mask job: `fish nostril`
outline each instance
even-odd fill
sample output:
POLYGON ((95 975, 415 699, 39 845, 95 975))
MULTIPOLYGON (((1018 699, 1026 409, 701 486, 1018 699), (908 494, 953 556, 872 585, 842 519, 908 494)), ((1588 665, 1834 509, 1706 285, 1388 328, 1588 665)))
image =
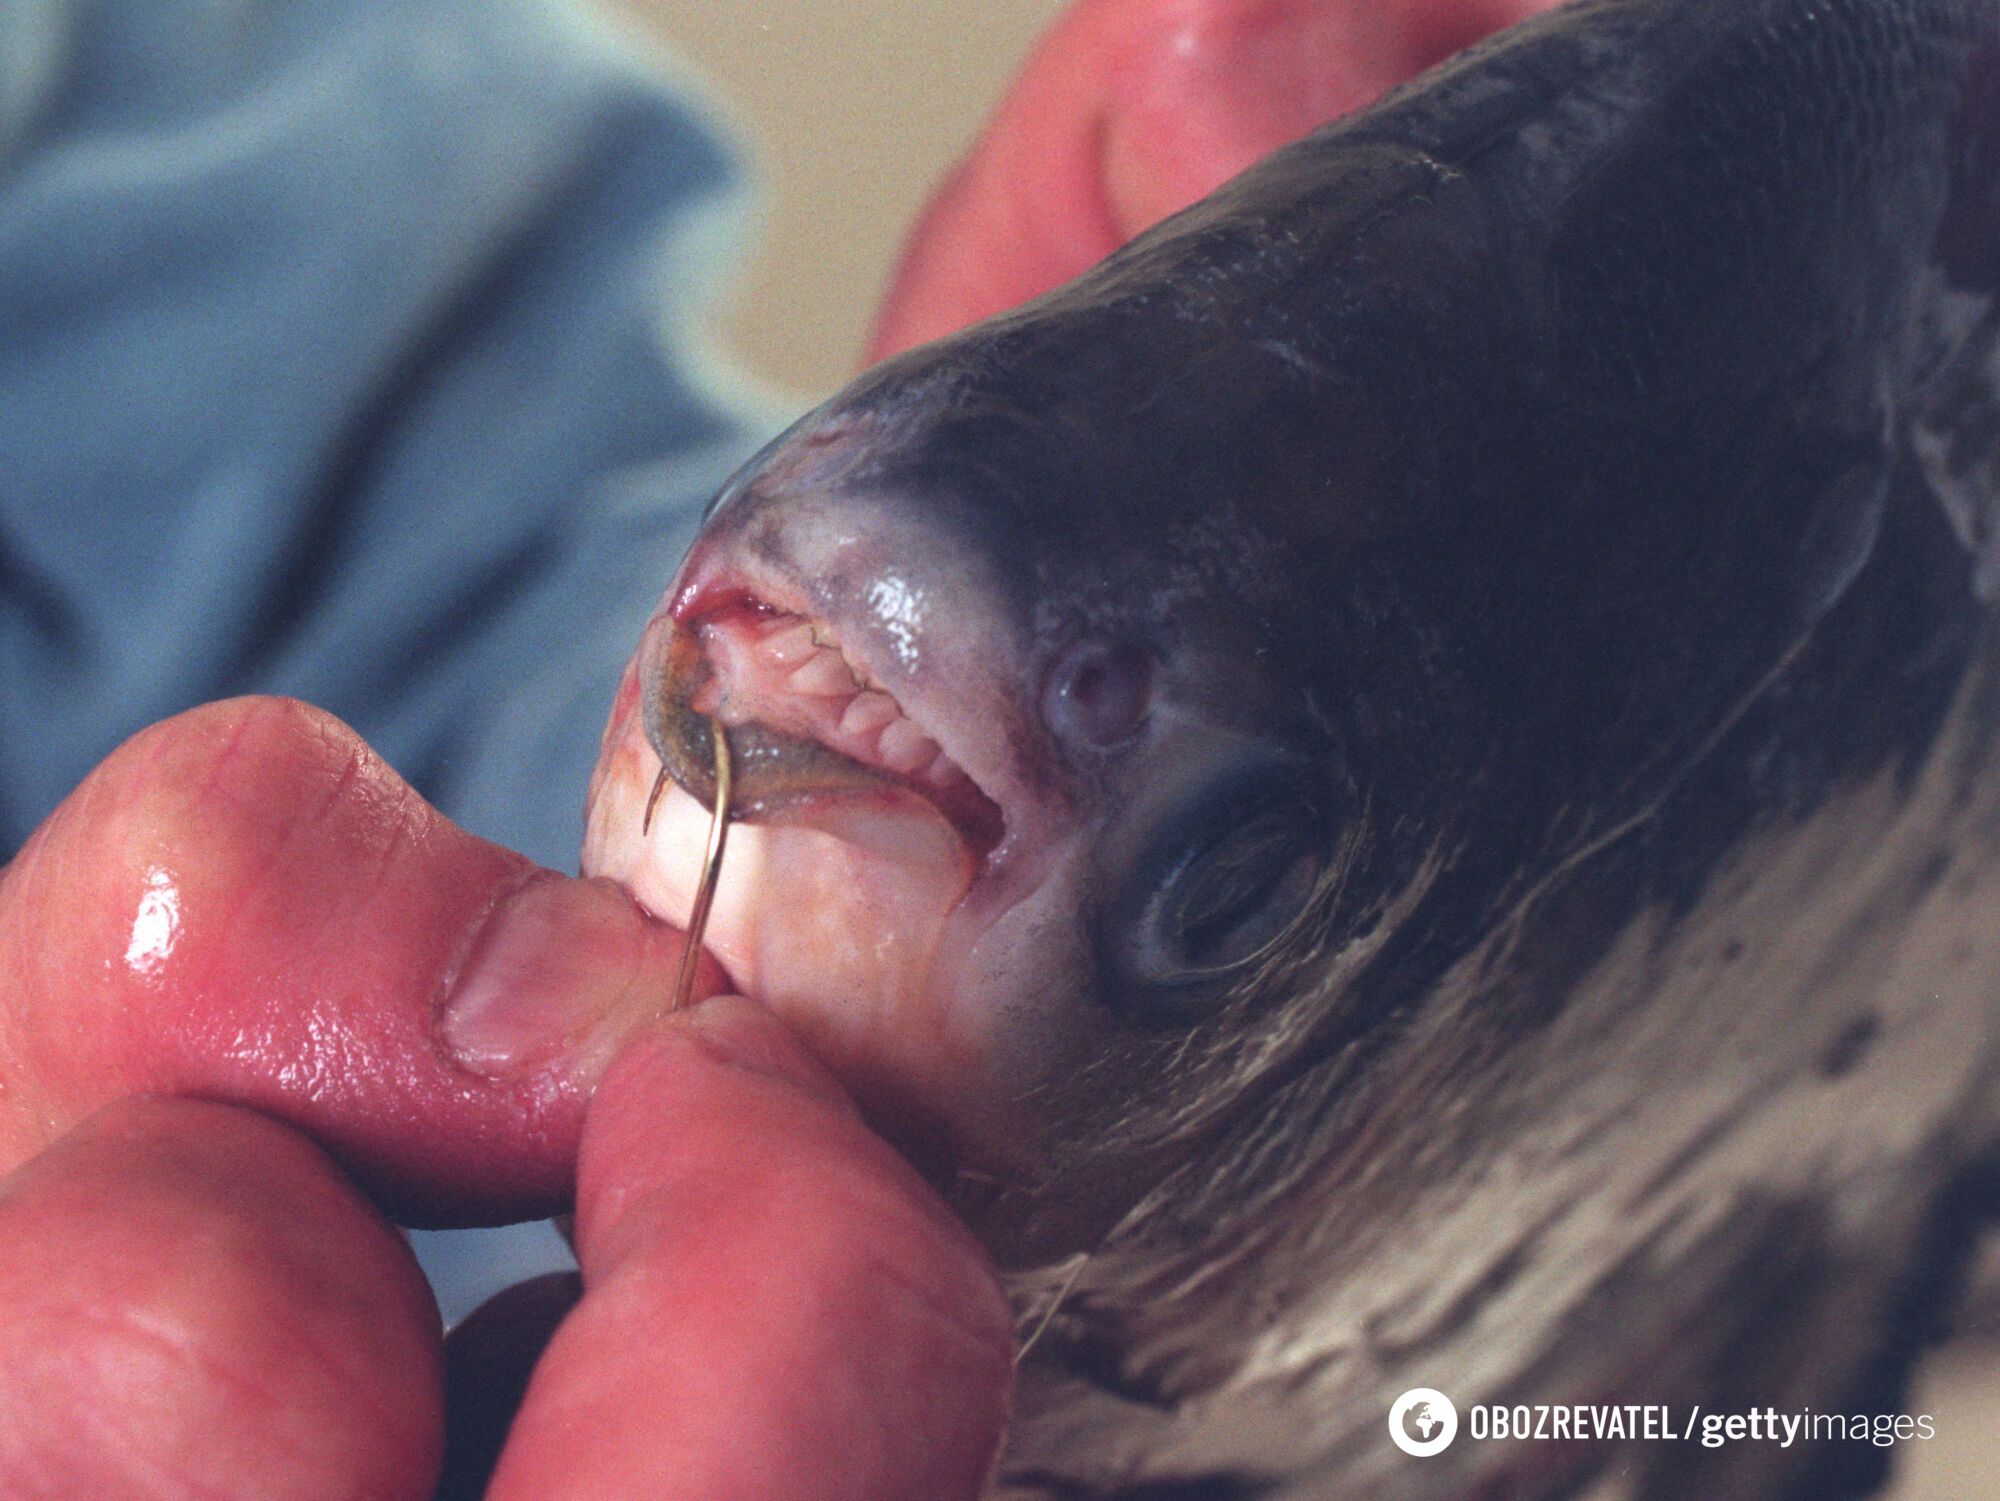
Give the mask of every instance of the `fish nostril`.
POLYGON ((1145 721, 1152 700, 1153 660, 1149 653, 1132 642, 1091 639, 1072 644, 1057 657, 1050 671, 1042 698, 1045 722, 1059 739, 1102 750, 1130 738, 1145 721))

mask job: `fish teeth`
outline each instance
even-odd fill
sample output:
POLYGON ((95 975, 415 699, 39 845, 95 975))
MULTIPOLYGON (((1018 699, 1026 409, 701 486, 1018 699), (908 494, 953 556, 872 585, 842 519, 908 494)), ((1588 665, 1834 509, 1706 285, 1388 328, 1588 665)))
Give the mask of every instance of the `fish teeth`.
POLYGON ((789 688, 803 695, 825 697, 855 693, 858 685, 838 652, 817 651, 786 680, 789 688))
POLYGON ((773 632, 764 639, 761 650, 781 666, 791 666, 804 662, 820 651, 809 623, 798 622, 773 632))
POLYGON ((911 775, 928 766, 940 752, 937 744, 911 721, 900 717, 884 729, 877 747, 877 755, 887 768, 900 774, 911 775))
POLYGON ((830 700, 812 711, 822 733, 839 737, 828 742, 858 759, 940 790, 951 789, 968 779, 928 734, 907 718, 897 701, 848 662, 834 639, 824 639, 817 624, 795 616, 781 616, 749 623, 760 657, 785 671, 783 679, 785 690, 805 698, 830 700))
POLYGON ((940 789, 949 789, 969 780, 961 769, 941 750, 923 774, 923 780, 940 789))
POLYGON ((901 710, 889 695, 873 690, 860 692, 844 711, 839 723, 840 732, 845 735, 859 737, 873 734, 901 716, 901 710))

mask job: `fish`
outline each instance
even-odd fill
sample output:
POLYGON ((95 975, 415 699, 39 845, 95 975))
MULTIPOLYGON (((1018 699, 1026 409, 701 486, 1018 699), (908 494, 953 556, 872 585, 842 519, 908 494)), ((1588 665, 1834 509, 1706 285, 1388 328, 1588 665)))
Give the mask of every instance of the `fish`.
POLYGON ((734 983, 788 1020, 983 1239, 1018 1299, 1025 1345, 999 1497, 1837 1497, 1877 1486, 1890 1451, 1812 1430, 1792 1445, 1597 1430, 1560 1444, 1492 1440, 1491 1412, 1640 1403, 1679 1428, 1704 1413, 1896 1414, 2000 1191, 2000 7, 1988 0, 1579 0, 1508 30, 1265 160, 1057 291, 870 369, 759 453, 719 494, 621 682, 590 793, 584 867, 684 923, 712 816, 713 723, 734 759, 733 834, 705 940, 734 983), (1467 1414, 1455 1444, 1417 1460, 1388 1431, 1398 1394, 1423 1389, 1467 1414))

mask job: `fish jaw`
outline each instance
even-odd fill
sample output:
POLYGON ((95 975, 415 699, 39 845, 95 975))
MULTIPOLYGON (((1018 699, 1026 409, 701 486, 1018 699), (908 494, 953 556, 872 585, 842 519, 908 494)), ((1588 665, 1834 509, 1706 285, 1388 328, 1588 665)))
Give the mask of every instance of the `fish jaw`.
POLYGON ((704 942, 737 987, 782 1015, 912 1158, 941 1176, 963 1166, 983 1174, 1018 1166, 1031 1141, 997 1062, 1006 1021, 964 983, 994 925, 1034 897, 1077 833, 1020 768, 1012 736, 992 733, 1002 704, 1019 702, 1021 666, 1006 657, 1004 631, 968 628, 965 593, 948 627, 934 626, 904 546, 879 560, 859 559, 867 529, 842 525, 828 536, 788 523, 783 543, 804 565, 774 565, 775 539, 710 530, 667 593, 621 683, 590 790, 583 871, 624 884, 647 909, 672 923, 687 923, 711 821, 712 784, 687 774, 665 712, 648 713, 649 698, 683 701, 685 721, 721 722, 738 751, 736 814, 704 942), (662 747, 682 780, 670 779, 648 826, 644 810, 662 770, 662 747), (691 683, 665 687, 676 652, 691 683))
MULTIPOLYGON (((955 1035, 954 1018, 924 1001, 946 919, 967 890, 972 865, 960 840, 940 818, 895 816, 883 821, 896 849, 801 825, 745 823, 733 827, 704 941, 737 990, 759 999, 790 1021, 818 1054, 882 1115, 895 1120, 931 1116, 977 1046, 977 1036, 955 1035)), ((680 926, 688 922, 712 814, 681 786, 669 785, 644 829, 644 809, 661 765, 632 710, 613 716, 593 785, 582 862, 585 873, 618 881, 652 913, 680 926)))

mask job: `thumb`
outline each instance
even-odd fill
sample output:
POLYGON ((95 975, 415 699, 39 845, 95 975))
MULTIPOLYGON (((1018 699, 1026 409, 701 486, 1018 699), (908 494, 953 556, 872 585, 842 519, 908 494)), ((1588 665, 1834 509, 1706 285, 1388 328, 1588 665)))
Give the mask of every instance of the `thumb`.
POLYGON ((1081 0, 1044 38, 968 156, 938 192, 909 237, 869 348, 872 361, 1008 308, 1067 281, 1141 231, 1206 194, 1271 151, 1354 109, 1492 31, 1548 7, 1554 0, 1081 0))
POLYGON ((683 938, 604 883, 569 880, 451 826, 336 719, 287 699, 242 699, 199 708, 147 730, 109 757, 0 874, 0 1173, 31 1156, 99 1106, 137 1093, 194 1096, 256 1108, 309 1134, 382 1203, 415 1222, 488 1222, 550 1212, 566 1204, 587 1093, 618 1037, 667 1004, 683 938))

